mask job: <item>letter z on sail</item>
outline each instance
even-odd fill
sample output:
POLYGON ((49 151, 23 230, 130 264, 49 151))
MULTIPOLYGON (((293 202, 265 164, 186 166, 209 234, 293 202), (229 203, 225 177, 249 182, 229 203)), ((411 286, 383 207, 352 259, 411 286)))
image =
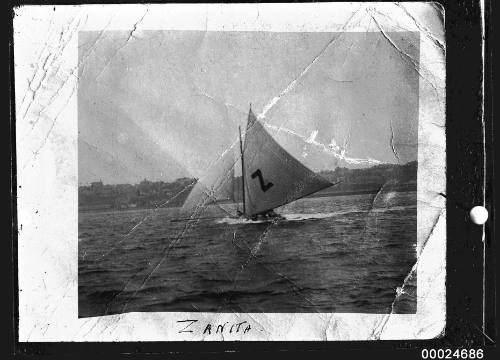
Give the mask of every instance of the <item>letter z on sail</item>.
POLYGON ((261 170, 259 169, 258 169, 253 173, 251 175, 252 179, 258 177, 259 179, 260 186, 263 192, 265 192, 271 188, 274 184, 271 182, 267 182, 269 183, 265 184, 262 174, 261 170))

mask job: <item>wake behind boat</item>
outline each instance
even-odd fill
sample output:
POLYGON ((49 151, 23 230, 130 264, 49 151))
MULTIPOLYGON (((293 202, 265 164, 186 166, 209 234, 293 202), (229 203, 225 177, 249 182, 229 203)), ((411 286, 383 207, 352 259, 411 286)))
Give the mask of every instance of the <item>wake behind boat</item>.
POLYGON ((240 131, 241 185, 235 190, 234 172, 237 161, 232 151, 228 151, 222 155, 206 175, 196 183, 182 207, 182 211, 189 213, 191 218, 198 217, 209 204, 219 204, 229 217, 236 219, 240 218, 258 222, 275 221, 285 218, 274 211, 277 208, 334 185, 309 169, 296 159, 274 140, 254 114, 250 106, 244 140, 240 131), (233 200, 237 197, 242 199, 242 210, 224 210, 221 204, 229 200, 233 200))
POLYGON ((254 220, 243 217, 230 217, 218 218, 214 221, 219 224, 228 224, 232 225, 247 224, 252 224, 267 223, 271 221, 278 222, 293 222, 314 221, 336 216, 336 213, 317 213, 313 214, 300 213, 292 214, 279 214, 274 218, 266 218, 262 217, 254 220))

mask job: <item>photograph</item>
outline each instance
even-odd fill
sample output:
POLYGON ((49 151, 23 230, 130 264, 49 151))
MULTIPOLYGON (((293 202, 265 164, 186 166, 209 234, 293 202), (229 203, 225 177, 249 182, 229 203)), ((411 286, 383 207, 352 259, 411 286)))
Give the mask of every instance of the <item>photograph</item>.
POLYGON ((19 339, 26 342, 65 342, 288 341, 352 341, 433 339, 443 337, 447 319, 447 160, 445 8, 434 2, 398 3, 358 3, 138 4, 20 6, 14 10, 13 31, 16 143, 17 255, 19 339))
POLYGON ((80 318, 136 311, 255 312, 295 312, 416 313, 416 275, 411 272, 416 259, 419 77, 412 60, 419 58, 419 34, 414 32, 389 33, 391 43, 379 32, 318 33, 163 31, 95 31, 78 33, 79 64, 78 93, 78 301, 80 318), (397 48, 408 56, 403 60, 397 48))

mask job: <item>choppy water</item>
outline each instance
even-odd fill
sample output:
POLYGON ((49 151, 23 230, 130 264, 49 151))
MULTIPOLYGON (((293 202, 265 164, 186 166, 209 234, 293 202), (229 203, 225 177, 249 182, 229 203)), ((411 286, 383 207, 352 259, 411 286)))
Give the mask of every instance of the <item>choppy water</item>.
POLYGON ((313 198, 304 198, 278 210, 288 219, 277 223, 252 223, 220 217, 215 205, 203 215, 215 217, 195 221, 179 220, 178 209, 169 209, 102 212, 83 212, 79 214, 79 316, 83 317, 134 311, 272 312, 341 312, 386 313, 392 310, 401 313, 414 313, 416 309, 416 278, 410 279, 402 296, 395 303, 396 293, 416 261, 416 194, 415 191, 313 198))

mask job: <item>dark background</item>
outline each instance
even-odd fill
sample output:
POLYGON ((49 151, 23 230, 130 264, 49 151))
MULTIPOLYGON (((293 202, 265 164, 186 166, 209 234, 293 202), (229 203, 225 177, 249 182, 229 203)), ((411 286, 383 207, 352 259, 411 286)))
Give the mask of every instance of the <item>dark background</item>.
MULTIPOLYGON (((288 356, 291 351, 301 351, 304 356, 326 354, 335 358, 358 356, 365 358, 388 357, 420 358, 421 348, 483 349, 487 360, 496 348, 488 338, 496 342, 496 320, 494 239, 493 176, 494 165, 493 160, 492 48, 493 28, 492 1, 485 0, 486 24, 485 113, 487 162, 486 166, 487 178, 486 198, 489 217, 486 227, 486 291, 483 305, 483 256, 482 227, 472 224, 468 214, 471 207, 482 204, 483 194, 483 143, 481 97, 481 26, 479 0, 439 1, 445 9, 446 39, 447 104, 446 108, 447 176, 447 274, 447 323, 444 338, 425 341, 334 342, 220 342, 198 343, 185 342, 109 343, 17 343, 17 316, 18 298, 17 275, 17 241, 15 143, 15 118, 12 31, 12 5, 48 3, 44 1, 28 1, 11 3, 4 13, 8 17, 9 55, 9 73, 10 121, 8 130, 4 134, 10 134, 9 151, 12 160, 8 162, 11 170, 11 200, 12 222, 10 226, 12 243, 4 242, 8 249, 7 274, 11 274, 9 287, 5 281, 6 287, 12 289, 9 326, 10 354, 52 355, 57 354, 79 354, 87 359, 90 354, 101 354, 107 357, 114 354, 158 354, 162 356, 180 353, 202 353, 206 355, 228 351, 236 351, 236 355, 249 352, 268 352, 288 356), (485 326, 487 337, 482 332, 484 310, 485 326)), ((51 1, 50 4, 76 4, 63 1, 51 1)))

